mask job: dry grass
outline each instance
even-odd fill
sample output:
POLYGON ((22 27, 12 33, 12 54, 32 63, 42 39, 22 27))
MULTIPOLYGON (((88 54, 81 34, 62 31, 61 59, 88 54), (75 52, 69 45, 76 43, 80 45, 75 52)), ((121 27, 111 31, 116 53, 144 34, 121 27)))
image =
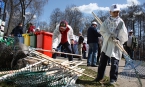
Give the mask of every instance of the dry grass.
MULTIPOLYGON (((99 83, 92 80, 95 80, 91 78, 83 75, 77 79, 76 84, 80 84, 84 86, 85 87, 103 87, 101 86, 106 87, 114 87, 114 86, 109 84, 109 78, 105 76, 104 81, 103 83, 99 83)), ((85 73, 94 77, 96 77, 97 73, 94 71, 90 69, 89 69, 85 66, 78 66, 85 69, 84 73, 85 73)))

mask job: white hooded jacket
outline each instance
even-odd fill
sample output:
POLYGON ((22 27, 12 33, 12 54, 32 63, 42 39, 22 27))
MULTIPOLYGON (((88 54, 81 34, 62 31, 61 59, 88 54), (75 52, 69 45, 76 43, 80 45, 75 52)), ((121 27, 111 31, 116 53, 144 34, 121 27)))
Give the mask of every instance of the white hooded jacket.
MULTIPOLYGON (((59 29, 59 25, 60 25, 59 23, 56 27, 56 28, 53 33, 53 39, 52 48, 57 48, 57 47, 61 41, 61 34, 59 29)), ((70 25, 68 25, 66 26, 70 29, 67 33, 67 37, 69 37, 67 39, 70 45, 70 40, 73 39, 74 39, 73 29, 72 29, 70 25)))
POLYGON ((114 19, 112 18, 111 20, 110 16, 108 19, 104 21, 100 28, 100 32, 103 37, 103 45, 101 51, 103 51, 107 56, 111 58, 112 57, 114 57, 119 60, 121 59, 122 53, 120 49, 116 46, 114 41, 113 40, 111 36, 112 34, 116 36, 119 40, 120 42, 120 44, 123 48, 123 44, 128 40, 128 35, 127 30, 123 21, 120 17, 114 19))

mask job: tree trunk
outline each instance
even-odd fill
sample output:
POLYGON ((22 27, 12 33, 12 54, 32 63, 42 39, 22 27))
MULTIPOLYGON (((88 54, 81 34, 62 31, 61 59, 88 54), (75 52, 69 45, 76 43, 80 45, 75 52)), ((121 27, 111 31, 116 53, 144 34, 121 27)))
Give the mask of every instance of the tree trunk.
POLYGON ((8 27, 7 30, 6 35, 8 35, 10 31, 8 31, 11 25, 12 17, 14 12, 13 1, 14 0, 10 0, 11 5, 10 3, 11 6, 11 10, 9 19, 8 23, 8 27))

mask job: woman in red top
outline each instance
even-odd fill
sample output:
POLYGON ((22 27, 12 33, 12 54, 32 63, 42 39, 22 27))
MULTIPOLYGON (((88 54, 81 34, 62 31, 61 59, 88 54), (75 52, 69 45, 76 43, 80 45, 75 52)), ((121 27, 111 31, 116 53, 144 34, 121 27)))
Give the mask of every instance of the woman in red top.
POLYGON ((34 27, 32 23, 30 23, 30 27, 28 29, 28 33, 33 33, 35 30, 35 25, 34 27))

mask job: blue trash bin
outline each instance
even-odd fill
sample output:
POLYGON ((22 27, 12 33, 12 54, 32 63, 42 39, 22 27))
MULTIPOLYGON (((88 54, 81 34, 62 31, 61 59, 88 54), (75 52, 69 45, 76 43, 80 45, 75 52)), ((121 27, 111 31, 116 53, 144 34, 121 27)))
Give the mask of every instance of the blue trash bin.
POLYGON ((18 35, 19 43, 24 43, 24 37, 20 34, 18 35))

